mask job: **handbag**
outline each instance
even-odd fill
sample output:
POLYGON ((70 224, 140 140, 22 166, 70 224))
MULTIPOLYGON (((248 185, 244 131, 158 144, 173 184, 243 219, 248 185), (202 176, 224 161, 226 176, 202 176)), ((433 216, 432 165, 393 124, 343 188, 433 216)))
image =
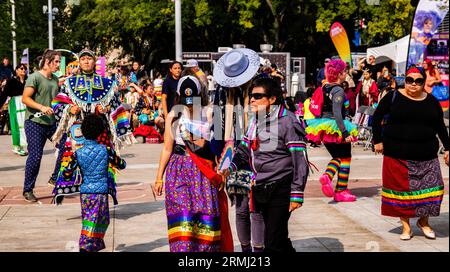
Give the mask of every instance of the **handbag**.
POLYGON ((441 83, 437 84, 439 85, 434 85, 432 89, 432 95, 439 101, 444 101, 449 99, 449 88, 441 83))

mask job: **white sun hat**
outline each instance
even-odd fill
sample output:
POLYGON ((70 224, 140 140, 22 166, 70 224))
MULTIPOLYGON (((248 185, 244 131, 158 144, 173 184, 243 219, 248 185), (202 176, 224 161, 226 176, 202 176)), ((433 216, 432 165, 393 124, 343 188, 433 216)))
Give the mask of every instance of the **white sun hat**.
POLYGON ((244 48, 238 48, 230 51, 223 55, 218 61, 214 68, 213 74, 214 78, 218 84, 224 87, 236 87, 241 85, 247 82, 254 77, 258 70, 260 66, 260 58, 258 54, 254 51, 250 49, 244 48))

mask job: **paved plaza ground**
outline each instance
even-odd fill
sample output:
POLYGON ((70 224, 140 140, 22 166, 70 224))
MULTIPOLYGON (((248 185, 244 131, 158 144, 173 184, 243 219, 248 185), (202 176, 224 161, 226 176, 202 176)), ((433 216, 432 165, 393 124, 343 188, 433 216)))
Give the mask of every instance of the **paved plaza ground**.
MULTIPOLYGON (((298 252, 364 252, 379 251, 386 252, 409 251, 449 252, 449 204, 448 191, 449 169, 440 157, 442 171, 445 181, 445 195, 440 217, 429 219, 437 234, 437 240, 428 240, 415 225, 415 218, 413 222, 414 239, 407 241, 400 241, 401 225, 398 219, 381 216, 380 211, 381 202, 380 197, 382 157, 357 146, 353 151, 349 187, 358 198, 354 203, 337 203, 322 195, 318 178, 320 174, 316 172, 311 175, 306 188, 304 206, 292 214, 289 224, 291 241, 298 252)), ((27 252, 43 252, 78 251, 78 240, 81 227, 79 197, 66 198, 62 206, 50 205, 52 188, 46 185, 55 163, 54 151, 49 142, 46 146, 40 172, 36 185, 35 194, 39 199, 39 203, 29 203, 23 200, 22 190, 26 157, 20 157, 12 153, 10 136, 0 136, 0 251, 27 252)), ((119 205, 115 207, 111 205, 111 223, 106 234, 106 252, 168 252, 167 225, 163 197, 155 198, 151 191, 151 185, 154 181, 162 145, 154 144, 137 144, 122 151, 122 155, 128 166, 118 177, 118 195, 119 205)), ((307 149, 310 159, 322 172, 330 158, 324 148, 307 149)), ((231 206, 230 215, 236 251, 241 251, 235 230, 235 209, 231 206)))

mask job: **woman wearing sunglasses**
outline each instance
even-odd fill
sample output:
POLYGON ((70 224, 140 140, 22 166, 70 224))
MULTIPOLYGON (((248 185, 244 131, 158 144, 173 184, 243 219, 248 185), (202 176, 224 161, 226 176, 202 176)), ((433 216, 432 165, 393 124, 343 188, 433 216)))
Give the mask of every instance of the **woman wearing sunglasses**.
POLYGON ((303 203, 303 194, 306 184, 309 171, 306 152, 305 133, 294 113, 288 111, 284 105, 280 86, 272 78, 261 78, 254 81, 251 86, 250 103, 251 111, 257 116, 250 121, 247 132, 237 150, 229 169, 218 172, 225 177, 249 164, 256 175, 255 183, 252 187, 253 204, 256 211, 262 213, 265 227, 264 240, 264 252, 296 252, 289 238, 288 223, 291 212, 301 207, 303 203))
POLYGON ((400 240, 408 240, 412 238, 413 234, 410 224, 409 218, 419 217, 417 224, 427 239, 435 239, 435 234, 427 221, 430 216, 439 216, 441 204, 444 192, 444 186, 438 156, 439 142, 436 136, 437 134, 444 145, 445 151, 444 159, 448 166, 449 136, 444 123, 442 109, 438 101, 424 90, 426 75, 424 71, 416 67, 412 67, 406 72, 405 87, 397 91, 388 93, 378 106, 373 118, 373 137, 375 145, 375 152, 384 155, 383 163, 382 214, 386 216, 399 217, 403 225, 403 229, 400 240))
POLYGON ((27 76, 27 68, 25 64, 20 64, 15 68, 16 76, 7 81, 3 92, 0 92, 0 110, 3 105, 8 97, 11 97, 8 107, 8 109, 10 116, 10 120, 13 149, 12 151, 20 156, 24 156, 29 155, 25 149, 27 144, 24 127, 25 116, 26 106, 22 102, 22 96, 24 89, 25 83, 27 76))

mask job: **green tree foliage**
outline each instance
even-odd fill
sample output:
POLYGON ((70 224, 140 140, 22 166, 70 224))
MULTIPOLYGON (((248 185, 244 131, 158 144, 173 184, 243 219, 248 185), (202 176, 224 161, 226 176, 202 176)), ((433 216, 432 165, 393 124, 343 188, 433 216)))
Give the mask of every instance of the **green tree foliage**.
MULTIPOLYGON (((48 47, 48 15, 43 13, 43 6, 48 4, 46 0, 15 0, 16 22, 16 31, 17 61, 20 61, 22 52, 25 48, 29 48, 30 61, 33 62, 38 56, 42 54, 43 50, 48 47)), ((0 28, 1 32, 0 39, 0 54, 12 58, 12 45, 11 22, 11 8, 10 1, 0 1, 0 28)), ((70 44, 67 39, 67 31, 71 26, 67 20, 67 15, 64 11, 66 7, 65 0, 53 0, 53 6, 59 8, 59 13, 55 15, 53 23, 54 45, 55 48, 66 48, 70 44)))
POLYGON ((380 6, 372 5, 367 5, 365 0, 342 0, 338 1, 328 0, 315 1, 318 9, 318 16, 316 22, 316 30, 319 32, 328 32, 333 22, 338 21, 347 22, 350 26, 354 20, 365 18, 367 21, 367 28, 362 31, 362 35, 363 43, 372 46, 383 44, 392 40, 398 39, 406 35, 410 32, 411 25, 414 9, 409 0, 386 0, 380 1, 380 6))
MULTIPOLYGON (((352 39, 356 19, 366 18, 368 27, 361 30, 363 44, 374 46, 386 43, 399 38, 409 33, 411 24, 413 9, 409 0, 382 0, 380 6, 368 6, 364 0, 317 0, 313 1, 293 0, 186 0, 182 2, 183 51, 216 51, 218 46, 230 46, 236 43, 243 43, 248 47, 259 51, 259 44, 268 43, 274 45, 274 51, 288 51, 293 56, 306 56, 308 67, 316 67, 322 64, 323 58, 336 54, 335 50, 328 33, 331 24, 336 21, 341 22, 347 30, 348 38, 352 39)), ((68 6, 64 0, 53 0, 53 4, 61 11, 56 17, 54 23, 55 48, 64 48, 77 51, 86 46, 99 50, 103 53, 112 48, 122 47, 125 53, 153 67, 159 64, 161 59, 174 59, 175 37, 174 2, 167 0, 153 0, 149 1, 135 0, 120 1, 114 0, 81 0, 78 6, 68 6)), ((47 4, 47 0, 16 0, 17 24, 17 43, 19 51, 29 47, 33 54, 37 54, 47 47, 48 29, 46 16, 42 12, 42 6, 47 4)), ((0 37, 0 54, 11 54, 10 13, 9 1, 0 1, 0 28, 5 30, 0 37)), ((357 48, 351 43, 352 50, 365 48, 357 48)))

